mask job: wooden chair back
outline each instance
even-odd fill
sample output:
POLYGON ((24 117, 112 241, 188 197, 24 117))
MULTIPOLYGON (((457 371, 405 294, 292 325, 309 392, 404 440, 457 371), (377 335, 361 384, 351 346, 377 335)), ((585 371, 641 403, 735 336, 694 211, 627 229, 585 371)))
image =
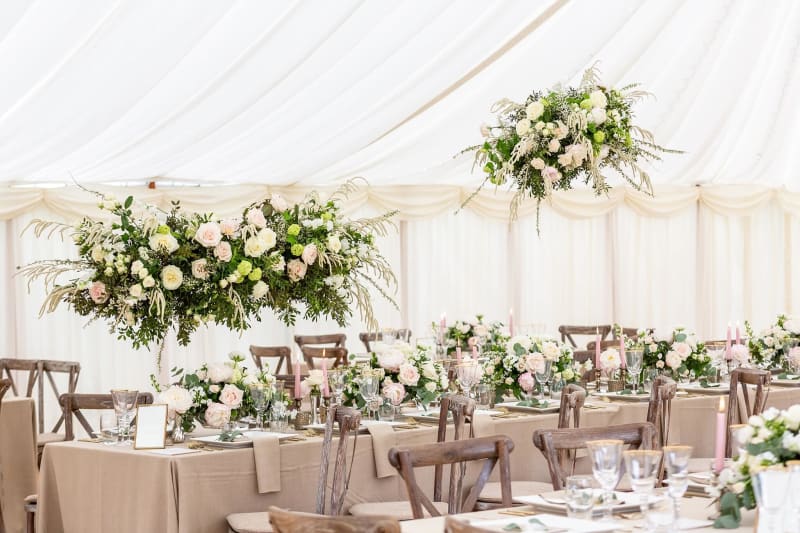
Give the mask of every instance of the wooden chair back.
POLYGON ((358 430, 361 422, 361 412, 355 409, 342 406, 333 406, 330 410, 326 424, 321 454, 319 479, 316 503, 316 512, 320 515, 341 515, 345 496, 349 486, 350 474, 353 465, 351 460, 350 469, 347 468, 347 453, 350 434, 354 434, 353 451, 354 456, 358 430), (331 447, 334 431, 334 422, 338 427, 339 436, 333 471, 329 504, 326 511, 326 493, 328 485, 328 476, 331 447))
POLYGON ((345 347, 346 339, 346 335, 342 333, 338 333, 336 334, 310 335, 295 335, 294 339, 296 343, 301 349, 305 346, 311 345, 314 346, 331 345, 335 347, 345 347))
POLYGON ((566 471, 559 458, 561 450, 573 450, 587 448, 586 442, 594 440, 618 439, 631 449, 655 449, 655 427, 648 422, 603 427, 587 428, 541 429, 534 431, 533 436, 533 443, 542 453, 547 461, 554 490, 562 490, 565 486, 566 479, 573 471, 566 471))
POLYGON ((453 514, 473 511, 486 482, 495 466, 499 466, 502 501, 502 507, 510 507, 512 503, 509 453, 514 449, 514 442, 506 435, 493 435, 493 436, 448 442, 390 448, 388 457, 390 462, 397 470, 405 482, 414 519, 423 518, 423 508, 432 516, 440 516, 439 512, 417 483, 414 468, 450 464, 453 471, 456 464, 468 461, 483 461, 483 466, 474 485, 464 498, 458 493, 448 501, 448 514, 453 514))
POLYGON ((335 516, 316 515, 288 511, 272 506, 268 509, 269 519, 274 533, 320 532, 329 533, 401 533, 400 523, 396 519, 389 517, 365 516, 335 516))
POLYGON ((0 379, 0 400, 1 402, 3 398, 7 391, 11 388, 12 382, 10 379, 0 379))
POLYGON ((263 371, 264 368, 262 359, 279 359, 274 369, 270 369, 272 374, 280 374, 281 370, 285 365, 285 372, 290 375, 293 371, 291 363, 291 348, 287 346, 261 346, 251 345, 250 350, 251 356, 259 371, 263 371))
POLYGON ((471 525, 467 521, 447 516, 445 519, 445 524, 444 533, 492 533, 497 530, 490 530, 471 525))
MULTIPOLYGON (((5 373, 11 382, 11 389, 16 396, 21 395, 11 371, 28 372, 25 393, 25 397, 33 398, 33 390, 37 387, 37 407, 38 433, 45 433, 44 423, 45 409, 44 403, 45 387, 45 378, 47 379, 57 402, 61 394, 55 381, 54 374, 67 374, 67 393, 74 393, 76 389, 81 367, 78 362, 69 361, 4 358, 0 360, 0 377, 5 373)), ((57 433, 64 422, 63 413, 50 432, 57 433)))
MULTIPOLYGON (((65 393, 60 396, 59 400, 65 421, 65 441, 73 441, 75 437, 73 421, 73 416, 77 419, 88 435, 91 436, 94 431, 82 412, 84 410, 113 410, 114 408, 111 394, 89 394, 65 393)), ((153 394, 146 392, 140 392, 138 395, 137 405, 147 405, 153 403, 153 394)))
POLYGON ((572 383, 565 386, 562 390, 560 405, 559 409, 558 428, 569 428, 571 422, 574 428, 580 427, 580 414, 586 398, 586 390, 576 384, 572 383))
MULTIPOLYGON (((476 401, 465 396, 456 394, 446 394, 441 397, 437 437, 437 442, 445 442, 449 419, 452 418, 453 427, 453 442, 473 437, 474 433, 473 419, 476 406, 476 401), (467 431, 466 423, 469 423, 469 430, 467 431)), ((444 467, 441 463, 434 467, 434 501, 441 501, 443 472, 444 467)), ((450 468, 449 496, 451 500, 456 490, 460 493, 460 489, 458 475, 463 473, 457 473, 455 467, 450 468)), ((460 466, 464 468, 465 464, 460 466)))
POLYGON ((656 442, 659 448, 667 445, 669 441, 669 430, 671 418, 671 402, 675 397, 677 390, 677 386, 674 380, 667 376, 659 375, 654 380, 652 384, 646 420, 654 425, 656 432, 656 442))
MULTIPOLYGON (((626 338, 634 338, 638 336, 639 328, 631 327, 624 327, 620 329, 622 333, 626 338)), ((619 342, 618 330, 612 330, 612 338, 619 342)), ((652 327, 648 331, 652 332, 652 327)))
POLYGON ((738 368, 731 371, 727 418, 728 434, 726 448, 726 456, 730 458, 732 450, 732 441, 730 433, 730 426, 741 423, 746 423, 750 416, 761 414, 765 408, 771 380, 771 373, 765 370, 746 368, 738 368), (755 392, 752 403, 748 385, 755 386, 755 392), (739 394, 740 389, 744 406, 741 405, 739 394))
POLYGON ((301 350, 308 369, 315 369, 315 360, 320 359, 326 359, 327 368, 335 368, 339 366, 348 366, 348 350, 343 347, 327 347, 323 348, 319 347, 303 346, 301 350))
MULTIPOLYGON (((600 341, 600 345, 601 351, 611 348, 619 349, 619 339, 608 339, 600 341)), ((593 357, 595 352, 596 341, 592 340, 587 343, 586 347, 587 351, 591 352, 593 357)))
MULTIPOLYGON (((364 345, 367 352, 372 352, 371 343, 374 342, 383 340, 383 332, 363 332, 359 334, 359 338, 364 345)), ((412 333, 411 329, 398 329, 394 331, 398 340, 408 343, 411 339, 412 333)))
POLYGON ((590 336, 593 341, 595 338, 597 333, 599 332, 601 340, 605 340, 612 331, 611 325, 586 326, 566 325, 560 325, 558 330, 561 335, 561 342, 569 342, 573 348, 577 348, 578 346, 572 335, 590 336))
POLYGON ((595 354, 594 350, 573 350, 573 360, 578 362, 583 363, 588 360, 594 360, 595 354))

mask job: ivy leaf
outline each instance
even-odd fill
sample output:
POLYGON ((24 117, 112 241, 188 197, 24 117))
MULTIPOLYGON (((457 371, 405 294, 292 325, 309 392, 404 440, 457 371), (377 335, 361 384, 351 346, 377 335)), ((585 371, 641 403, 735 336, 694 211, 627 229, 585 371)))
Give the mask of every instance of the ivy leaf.
POLYGON ((133 196, 128 196, 125 201, 124 203, 124 207, 127 209, 130 208, 133 202, 133 196))
POLYGON ((740 522, 734 517, 730 515, 723 515, 714 520, 713 527, 717 529, 736 529, 740 527, 740 522))

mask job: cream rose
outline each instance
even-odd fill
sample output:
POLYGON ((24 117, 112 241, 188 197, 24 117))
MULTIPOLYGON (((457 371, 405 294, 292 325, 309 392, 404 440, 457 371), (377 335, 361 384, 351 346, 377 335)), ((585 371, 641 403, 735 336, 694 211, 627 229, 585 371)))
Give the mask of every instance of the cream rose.
POLYGON ((672 346, 672 350, 678 354, 682 360, 686 360, 691 354, 692 350, 688 344, 684 342, 675 342, 672 346))
POLYGON ((429 392, 435 392, 437 386, 436 382, 432 381, 430 381, 425 384, 425 389, 429 392))
POLYGON ((307 267, 305 263, 296 259, 292 259, 287 265, 287 272, 290 280, 296 282, 304 278, 307 270, 307 267))
POLYGON ((619 369, 621 365, 621 361, 619 353, 615 348, 609 348, 601 353, 600 360, 600 369, 607 372, 612 371, 619 369))
POLYGON ((438 374, 435 365, 431 362, 426 362, 422 367, 422 375, 426 378, 432 380, 438 380, 438 374))
POLYGON ((183 275, 181 271, 177 266, 171 265, 167 265, 162 269, 161 278, 162 283, 167 290, 176 290, 182 285, 183 279, 183 275))
POLYGON ((142 284, 144 288, 151 288, 155 286, 155 281, 153 277, 149 275, 148 275, 142 280, 142 284))
POLYGON ((232 409, 238 408, 242 403, 244 392, 233 384, 226 384, 221 391, 219 398, 220 402, 232 409))
MULTIPOLYGON (((599 108, 593 108, 589 116, 589 117, 595 124, 600 125, 604 123, 607 119, 606 110, 599 108)), ((601 141, 602 139, 597 138, 601 141)))
POLYGON ((314 387, 320 387, 323 383, 323 375, 322 370, 318 369, 310 369, 308 375, 305 380, 309 386, 314 387))
POLYGON ((313 265, 316 260, 318 256, 318 250, 315 244, 312 243, 305 246, 302 253, 301 257, 304 263, 308 265, 313 265))
POLYGON ((561 146, 560 142, 556 139, 551 139, 551 140, 548 144, 548 151, 552 153, 558 152, 560 150, 561 146))
POLYGON ((258 232, 257 236, 262 242, 268 251, 276 245, 276 233, 272 229, 268 228, 264 228, 258 232))
POLYGON ((526 108, 526 115, 528 119, 532 121, 538 119, 542 115, 544 110, 544 105, 538 100, 530 103, 526 108))
POLYGON ((138 260, 131 262, 130 272, 134 275, 138 275, 138 273, 144 266, 142 262, 143 261, 138 260))
POLYGON ((604 93, 600 90, 596 90, 591 92, 589 98, 593 107, 602 108, 604 109, 607 105, 607 98, 604 93))
POLYGON ((206 247, 211 248, 215 247, 222 241, 222 233, 219 224, 212 222, 208 222, 200 225, 195 233, 194 240, 206 247))
POLYGON ((204 421, 206 426, 214 428, 220 428, 224 425, 229 422, 231 409, 227 406, 221 403, 211 402, 207 407, 204 416, 204 421))
POLYGON ((214 256, 219 260, 223 262, 229 262, 232 257, 232 252, 230 244, 224 241, 218 244, 214 249, 214 256))
POLYGON ((399 350, 390 349, 376 354, 378 365, 382 368, 391 372, 397 372, 402 364, 406 361, 405 355, 399 350))
POLYGON ((675 351, 669 351, 666 355, 665 361, 666 365, 670 368, 675 369, 679 368, 682 363, 683 359, 681 358, 680 354, 675 351))
POLYGON ((255 299, 260 299, 264 297, 269 292, 269 288, 267 284, 263 281, 259 280, 260 281, 256 282, 252 289, 252 297, 255 299))
POLYGON ((130 287, 129 291, 130 295, 137 299, 142 297, 143 292, 143 288, 141 284, 134 284, 134 285, 130 287))
POLYGON ((402 364, 399 369, 398 376, 398 380, 403 384, 407 386, 417 386, 420 376, 419 372, 413 365, 409 364, 402 364))
POLYGON ((523 136, 529 133, 531 129, 531 121, 527 119, 522 119, 516 123, 516 131, 518 135, 523 136))
POLYGON ((331 252, 336 253, 340 252, 342 247, 340 239, 338 235, 330 235, 327 240, 327 247, 331 252))
POLYGON ((547 360, 555 361, 559 358, 560 354, 560 350, 558 346, 555 342, 549 341, 544 341, 542 344, 542 353, 547 360))
POLYGON ((258 236, 254 236, 247 239, 244 246, 244 252, 246 256, 253 257, 259 257, 264 254, 267 250, 266 244, 258 236))
POLYGON ((524 359, 525 363, 525 367, 528 371, 533 372, 543 372, 545 367, 545 358, 542 353, 534 352, 526 355, 524 359))
POLYGON ((211 382, 227 382, 233 377, 233 369, 229 366, 223 363, 213 363, 209 365, 207 370, 208 378, 211 382))
POLYGON ((105 250, 103 249, 101 245, 95 245, 91 250, 91 256, 94 261, 102 263, 105 260, 106 254, 105 250))
POLYGON ((160 401, 167 404, 170 410, 172 410, 180 414, 184 413, 192 407, 193 403, 191 393, 184 388, 177 385, 173 385, 160 394, 160 401))
POLYGON ((152 250, 166 252, 171 254, 179 248, 179 242, 169 233, 164 234, 160 233, 156 233, 149 238, 149 245, 152 250))
POLYGON ((106 287, 104 283, 100 281, 94 281, 89 288, 89 293, 90 297, 95 304, 101 304, 105 303, 109 299, 109 295, 106 290, 106 287))
POLYGON ((260 229, 266 227, 266 220, 263 213, 260 209, 249 209, 246 214, 246 221, 256 227, 260 229))
POLYGON ((288 208, 288 204, 286 200, 282 196, 278 194, 273 194, 270 199, 270 204, 278 213, 283 212, 288 208))
POLYGON ((240 223, 239 219, 234 219, 225 219, 220 222, 220 230, 222 234, 228 237, 233 237, 237 233, 240 223))
POLYGON ((204 257, 196 260, 191 263, 192 276, 198 279, 204 280, 208 278, 207 261, 204 257))

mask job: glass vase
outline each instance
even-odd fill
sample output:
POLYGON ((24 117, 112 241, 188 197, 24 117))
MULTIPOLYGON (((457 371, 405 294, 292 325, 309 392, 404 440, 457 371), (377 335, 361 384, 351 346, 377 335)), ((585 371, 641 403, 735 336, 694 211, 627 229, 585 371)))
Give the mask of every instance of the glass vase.
POLYGON ((172 427, 171 438, 173 443, 177 444, 185 442, 185 432, 183 426, 183 420, 181 414, 176 413, 174 416, 173 429, 172 427))
POLYGON ((320 410, 320 402, 321 398, 319 393, 313 393, 310 395, 311 417, 311 424, 315 425, 320 423, 319 408, 320 410))

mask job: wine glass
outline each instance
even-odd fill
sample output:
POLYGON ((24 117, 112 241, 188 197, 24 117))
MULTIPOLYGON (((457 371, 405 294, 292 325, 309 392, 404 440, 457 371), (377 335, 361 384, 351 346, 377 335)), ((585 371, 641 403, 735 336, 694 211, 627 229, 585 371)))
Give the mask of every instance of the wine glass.
POLYGON ((625 350, 625 355, 626 365, 629 373, 633 379, 633 395, 638 393, 639 378, 643 362, 643 350, 633 349, 625 350))
POLYGON ((544 387, 545 383, 549 382, 552 372, 552 361, 546 359, 536 367, 534 375, 536 381, 539 387, 539 401, 544 402, 544 387))
POLYGON ((331 369, 328 374, 329 384, 330 388, 333 392, 334 400, 334 404, 341 405, 346 382, 347 374, 345 370, 339 369, 331 369))
POLYGON ((125 389, 116 389, 111 391, 112 399, 113 404, 118 423, 118 430, 117 445, 131 445, 132 443, 130 427, 134 411, 136 407, 138 399, 138 391, 134 391, 125 389))
POLYGON ((680 500, 686 492, 688 485, 688 467, 692 452, 692 447, 687 445, 670 445, 662 448, 666 473, 668 482, 668 493, 673 503, 673 523, 678 527, 680 512, 680 500))
POLYGON ((262 383, 257 383, 250 385, 250 394, 253 401, 253 405, 256 412, 256 431, 264 431, 264 426, 263 419, 268 403, 272 396, 272 390, 262 383))
POLYGON ((623 441, 614 439, 588 441, 586 444, 591 458, 593 475, 603 490, 603 520, 612 520, 613 491, 619 479, 623 448, 623 441))
POLYGON ((639 494, 640 498, 640 510, 646 517, 648 509, 648 498, 654 489, 662 454, 660 450, 629 450, 622 453, 633 492, 639 494))
POLYGON ((376 374, 368 373, 361 377, 359 384, 359 392, 365 401, 369 414, 369 418, 373 420, 374 416, 373 413, 376 409, 375 403, 378 398, 379 378, 376 374))
POLYGON ((475 361, 468 361, 457 365, 456 369, 458 381, 461 386, 463 394, 471 398, 472 387, 477 384, 481 376, 481 372, 480 365, 475 361))
POLYGON ((763 520, 766 531, 770 533, 784 531, 781 527, 781 515, 790 484, 791 473, 782 466, 776 466, 756 473, 752 478, 752 485, 758 508, 759 515, 763 520))

